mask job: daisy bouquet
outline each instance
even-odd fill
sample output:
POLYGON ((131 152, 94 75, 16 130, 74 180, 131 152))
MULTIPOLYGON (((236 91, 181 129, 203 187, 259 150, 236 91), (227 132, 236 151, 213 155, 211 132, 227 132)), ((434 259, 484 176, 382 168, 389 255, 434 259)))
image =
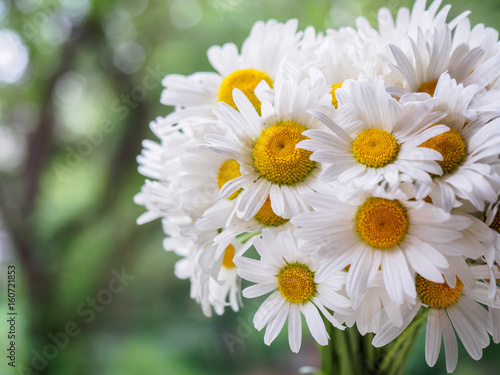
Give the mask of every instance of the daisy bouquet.
POLYGON ((317 32, 311 27, 297 31, 297 20, 256 22, 240 50, 232 43, 209 48, 208 58, 215 71, 164 77, 161 102, 176 109, 150 124, 159 141, 145 140, 138 171, 148 178, 134 201, 147 209, 138 220, 139 224, 160 218, 166 235, 163 245, 180 256, 175 272, 179 278, 191 280, 191 296, 208 316, 242 308, 244 299, 267 296, 252 321, 258 331, 265 328, 264 342, 269 345, 287 325, 290 350, 300 351, 303 321, 322 352, 322 370, 303 369, 321 374, 401 374, 420 328, 425 327, 425 358, 429 366, 435 365, 443 341, 448 373, 457 366, 459 340, 471 357, 478 361, 489 341, 500 342, 500 297, 498 293, 500 254, 500 47, 497 31, 480 24, 472 27, 466 12, 448 21, 449 7, 436 0, 427 7, 425 0, 417 0, 412 10, 400 8, 395 20, 387 8, 378 12, 378 30, 360 16, 355 27, 317 32))

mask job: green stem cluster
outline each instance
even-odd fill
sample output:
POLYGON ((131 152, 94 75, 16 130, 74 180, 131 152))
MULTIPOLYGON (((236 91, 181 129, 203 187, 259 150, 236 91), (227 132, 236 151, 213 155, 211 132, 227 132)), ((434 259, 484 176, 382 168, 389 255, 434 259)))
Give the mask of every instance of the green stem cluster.
POLYGON ((318 375, 402 375, 405 369, 412 350, 417 340, 419 332, 428 314, 427 309, 422 309, 417 315, 413 321, 400 336, 384 347, 376 348, 371 344, 374 334, 370 332, 364 336, 360 335, 356 327, 347 328, 343 331, 335 328, 329 322, 325 321, 331 340, 328 346, 318 346, 321 356, 322 368, 318 375))

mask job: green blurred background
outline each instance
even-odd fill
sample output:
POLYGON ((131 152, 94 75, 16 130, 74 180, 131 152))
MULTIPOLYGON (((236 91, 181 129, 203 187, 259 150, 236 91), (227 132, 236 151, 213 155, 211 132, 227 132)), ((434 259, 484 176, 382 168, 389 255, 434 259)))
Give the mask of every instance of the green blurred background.
MULTIPOLYGON (((173 273, 176 256, 163 250, 161 225, 158 221, 139 227, 134 222, 144 209, 133 204, 133 197, 139 190, 145 179, 137 173, 136 156, 140 153, 142 138, 154 138, 147 125, 151 120, 172 110, 160 104, 161 78, 168 73, 188 74, 211 70, 205 52, 210 46, 231 42, 241 45, 256 20, 299 18, 300 29, 312 24, 317 30, 354 24, 355 17, 361 13, 373 23, 378 7, 387 6, 394 11, 401 6, 411 6, 412 1, 348 0, 100 0, 0 0, 0 344, 0 374, 113 375, 168 374, 296 374, 299 366, 320 365, 315 346, 307 333, 302 352, 297 355, 290 354, 285 333, 269 348, 263 344, 263 333, 251 329, 251 319, 258 305, 249 302, 241 313, 227 312, 223 317, 205 318, 196 304, 189 297, 189 282, 176 279, 173 273), (16 370, 8 366, 7 265, 16 265, 16 336, 17 353, 16 370), (130 276, 118 285, 113 280, 123 272, 130 276), (74 335, 66 340, 65 329, 74 335), (59 342, 59 347, 52 346, 53 339, 59 342)), ((453 0, 452 16, 470 8, 472 22, 500 28, 500 1, 484 0, 480 4, 453 0)), ((500 367, 499 346, 491 345, 477 364, 462 349, 456 374, 493 374, 500 367)), ((445 374, 444 355, 432 370, 425 365, 422 336, 407 369, 407 374, 445 374)))

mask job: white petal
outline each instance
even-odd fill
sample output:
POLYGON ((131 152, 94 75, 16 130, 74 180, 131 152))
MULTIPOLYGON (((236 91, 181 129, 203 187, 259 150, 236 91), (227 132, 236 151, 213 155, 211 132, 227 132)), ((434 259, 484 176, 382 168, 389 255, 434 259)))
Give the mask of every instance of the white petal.
POLYGON ((346 291, 352 300, 353 308, 356 308, 362 300, 366 292, 373 281, 380 265, 382 257, 380 251, 367 247, 365 247, 364 251, 358 252, 357 256, 353 256, 353 261, 349 270, 346 286, 346 291))
POLYGON ((456 304, 446 309, 446 310, 451 321, 462 343, 469 354, 473 359, 478 360, 482 357, 482 349, 475 331, 471 323, 464 315, 460 310, 456 304))
POLYGON ((438 283, 443 283, 444 281, 442 274, 429 257, 423 252, 418 248, 408 243, 404 247, 404 251, 406 258, 413 269, 419 274, 426 279, 438 283))
POLYGON ((270 321, 266 329, 264 337, 264 341, 266 345, 270 345, 278 335, 281 331, 288 316, 289 311, 290 307, 289 303, 285 303, 274 318, 270 321))
POLYGON ((439 323, 441 326, 443 336, 443 340, 446 360, 446 364, 447 372, 450 373, 454 371, 456 367, 458 359, 458 347, 455 332, 449 319, 446 313, 444 311, 438 315, 439 323))
POLYGON ((273 283, 257 284, 251 286, 246 288, 242 293, 245 298, 254 298, 268 293, 275 290, 276 288, 276 284, 274 281, 273 283))
POLYGON ((421 304, 409 308, 406 304, 402 305, 403 320, 403 324, 399 327, 394 326, 390 321, 387 321, 377 334, 375 336, 372 342, 373 346, 377 347, 381 347, 386 345, 392 341, 402 333, 413 320, 416 315, 420 309, 421 304))
POLYGON ((284 309, 285 301, 279 290, 268 297, 260 307, 254 317, 253 322, 256 329, 260 331, 273 317, 277 315, 279 311, 284 309))
POLYGON ((297 304, 292 304, 290 308, 288 319, 288 326, 289 344, 292 352, 297 353, 299 352, 301 346, 302 330, 302 325, 300 309, 297 304))
POLYGON ((303 313, 306 319, 307 324, 310 331, 315 340, 321 345, 327 345, 329 337, 327 332, 323 321, 317 309, 313 303, 309 302, 300 305, 303 313))
POLYGON ((439 311, 435 309, 431 309, 428 316, 427 321, 426 333, 425 350, 425 355, 426 361, 429 366, 434 366, 438 358, 440 350, 442 333, 438 315, 439 311))

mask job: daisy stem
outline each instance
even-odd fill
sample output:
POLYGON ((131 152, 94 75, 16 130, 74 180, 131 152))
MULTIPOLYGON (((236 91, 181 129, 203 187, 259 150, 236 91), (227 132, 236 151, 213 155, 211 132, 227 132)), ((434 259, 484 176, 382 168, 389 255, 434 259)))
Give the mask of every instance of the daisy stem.
MULTIPOLYGON (((335 359, 334 348, 330 341, 329 345, 323 346, 317 344, 318 350, 321 356, 321 365, 322 369, 321 374, 326 375, 334 374, 334 357, 335 359)), ((331 339, 332 337, 332 328, 333 328, 326 318, 322 317, 325 324, 326 329, 331 339)))
POLYGON ((428 314, 428 309, 422 309, 414 320, 400 336, 390 345, 380 366, 381 373, 384 373, 388 375, 392 375, 401 374, 407 361, 412 349, 418 338, 418 333, 428 314))
POLYGON ((363 338, 362 340, 363 346, 362 348, 364 357, 365 365, 374 367, 376 366, 375 361, 376 358, 375 353, 375 349, 371 343, 374 335, 371 333, 367 333, 363 338))
POLYGON ((397 357, 394 364, 387 373, 387 375, 399 375, 403 374, 408 358, 412 350, 411 350, 416 342, 418 335, 414 335, 414 338, 402 344, 401 352, 397 357))
MULTIPOLYGON (((333 333, 333 345, 337 353, 337 358, 340 366, 338 374, 341 375, 349 375, 356 374, 351 366, 354 362, 354 358, 351 358, 351 355, 345 333, 341 330, 332 327, 333 333)), ((349 328, 345 329, 348 330, 349 328)))
MULTIPOLYGON (((321 355, 322 367, 322 373, 326 375, 353 375, 362 374, 358 371, 355 371, 353 367, 356 360, 352 354, 358 352, 355 348, 350 346, 349 344, 353 345, 353 340, 346 331, 351 330, 347 328, 343 331, 336 328, 323 317, 327 331, 331 339, 330 343, 326 347, 318 346, 321 355)), ((354 337, 355 341, 359 341, 354 337)), ((356 365, 360 365, 357 362, 356 365)))
POLYGON ((418 332, 425 321, 428 313, 428 309, 422 309, 413 321, 401 335, 390 344, 382 348, 377 348, 373 347, 372 342, 374 336, 371 332, 362 337, 355 326, 346 329, 342 331, 334 327, 326 321, 325 322, 328 332, 332 340, 326 347, 318 346, 322 359, 322 370, 321 374, 328 375, 401 375, 404 371, 410 355, 415 344, 418 338, 418 332))
POLYGON ((354 368, 354 373, 359 374, 357 373, 362 373, 360 367, 363 362, 361 356, 361 343, 360 341, 361 337, 357 329, 353 327, 349 328, 346 328, 345 332, 347 333, 350 348, 349 352, 351 355, 351 362, 354 368))
POLYGON ((321 367, 322 369, 320 373, 322 375, 328 375, 332 373, 332 358, 333 358, 331 353, 332 347, 332 345, 322 346, 318 344, 317 345, 318 351, 320 352, 321 358, 321 367))

